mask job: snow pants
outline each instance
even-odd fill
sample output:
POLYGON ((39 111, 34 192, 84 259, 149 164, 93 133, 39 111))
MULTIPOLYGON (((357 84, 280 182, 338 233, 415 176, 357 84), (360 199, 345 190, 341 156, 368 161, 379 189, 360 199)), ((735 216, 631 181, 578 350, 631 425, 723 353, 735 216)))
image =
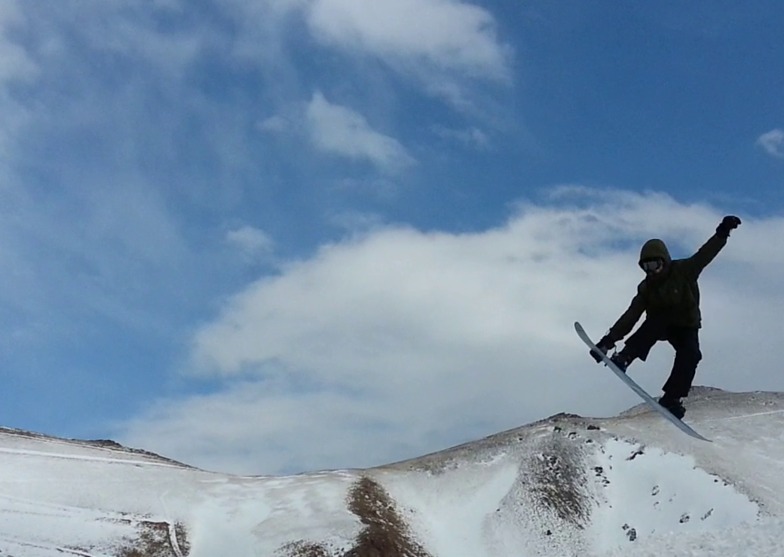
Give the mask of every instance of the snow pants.
POLYGON ((669 377, 662 389, 666 396, 673 398, 687 397, 695 376, 697 366, 702 357, 699 345, 699 328, 674 326, 668 324, 662 319, 648 317, 638 329, 626 340, 623 352, 645 361, 652 347, 659 341, 668 341, 673 347, 676 353, 672 369, 669 377))

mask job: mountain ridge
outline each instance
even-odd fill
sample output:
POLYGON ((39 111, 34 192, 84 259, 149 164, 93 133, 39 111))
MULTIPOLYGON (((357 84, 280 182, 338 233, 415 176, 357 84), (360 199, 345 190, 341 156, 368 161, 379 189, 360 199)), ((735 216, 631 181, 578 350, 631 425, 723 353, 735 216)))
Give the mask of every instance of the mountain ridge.
MULTIPOLYGON (((777 529, 783 515, 784 449, 779 448, 784 417, 784 393, 734 393, 702 387, 689 400, 689 419, 715 443, 705 443, 687 437, 642 405, 610 418, 589 418, 563 413, 445 450, 368 469, 322 471, 294 476, 237 476, 210 472, 107 440, 67 440, 0 427, 0 539, 0 552, 19 557, 47 557, 58 555, 145 557, 240 555, 268 555, 272 557, 413 557, 611 555, 633 547, 643 555, 647 546, 692 539, 696 547, 708 547, 725 533, 751 527, 760 541, 759 528, 777 529)), ((766 556, 780 549, 764 548, 766 556)))

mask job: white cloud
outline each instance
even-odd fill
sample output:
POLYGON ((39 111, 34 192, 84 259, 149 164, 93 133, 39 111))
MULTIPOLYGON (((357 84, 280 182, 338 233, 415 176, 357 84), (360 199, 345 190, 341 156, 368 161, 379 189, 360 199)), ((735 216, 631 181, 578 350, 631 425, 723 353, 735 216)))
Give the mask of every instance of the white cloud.
POLYGON ((373 130, 365 118, 360 114, 346 107, 330 103, 318 91, 307 106, 306 115, 311 140, 316 147, 325 152, 357 160, 363 160, 371 163, 383 170, 395 172, 413 164, 414 160, 397 140, 373 130))
MULTIPOLYGON (((369 2, 354 0, 267 0, 263 2, 248 2, 240 0, 226 0, 227 15, 233 17, 239 30, 234 40, 233 53, 245 60, 251 60, 275 71, 270 77, 271 86, 298 81, 296 64, 289 56, 287 42, 294 34, 289 26, 292 14, 303 17, 310 32, 320 46, 347 55, 341 60, 340 73, 344 78, 350 74, 348 67, 354 62, 368 57, 380 61, 387 68, 422 88, 426 94, 443 100, 462 112, 478 114, 486 108, 487 96, 474 87, 476 82, 508 84, 512 73, 512 49, 500 40, 495 19, 489 11, 473 3, 455 0, 376 0, 369 2)), ((366 86, 373 83, 373 74, 366 65, 358 64, 359 76, 366 86)))
POLYGON ((774 129, 761 135, 757 140, 757 144, 766 152, 770 155, 776 158, 784 158, 784 130, 780 129, 774 129))
POLYGON ((370 2, 351 0, 313 0, 302 4, 311 32, 322 44, 347 53, 353 57, 370 56, 383 62, 386 67, 419 85, 426 94, 441 99, 462 113, 477 116, 487 112, 486 97, 476 86, 477 82, 507 84, 511 78, 511 48, 503 44, 497 36, 496 22, 490 12, 472 3, 455 0, 377 0, 370 2))
MULTIPOLYGON (((13 326, 21 329, 27 326, 40 333, 39 327, 67 335, 77 334, 79 327, 95 325, 90 319, 103 318, 132 330, 163 331, 168 325, 164 307, 171 310, 177 296, 187 290, 175 276, 189 270, 196 256, 190 252, 157 192, 122 179, 126 187, 109 189, 93 182, 82 192, 66 192, 48 206, 41 198, 16 187, 10 191, 0 215, 0 236, 5 239, 0 249, 0 260, 9 259, 13 264, 0 297, 0 304, 13 310, 13 326)), ((53 344, 55 335, 39 335, 53 344)))
POLYGON ((274 247, 274 241, 263 231, 247 225, 236 229, 228 231, 226 235, 226 240, 231 244, 235 246, 245 255, 249 258, 255 258, 261 256, 267 255, 273 251, 274 247))
MULTIPOLYGON (((35 79, 40 72, 39 68, 22 45, 12 39, 10 30, 25 27, 26 21, 19 4, 16 0, 8 0, 0 4, 0 172, 3 172, 14 143, 18 138, 19 131, 24 125, 30 116, 28 110, 13 97, 7 88, 8 84, 21 82, 28 83, 35 79)), ((1 173, 3 184, 0 188, 4 187, 7 180, 1 173)))
POLYGON ((284 117, 279 115, 274 115, 257 122, 257 129, 264 132, 273 133, 280 133, 285 132, 291 129, 292 125, 290 121, 284 117))
POLYGON ((442 126, 434 126, 433 131, 436 135, 444 139, 458 142, 466 146, 478 149, 485 149, 489 147, 490 142, 486 133, 475 127, 470 127, 462 129, 455 129, 442 126))
POLYGON ((14 28, 25 26, 25 18, 18 2, 14 0, 8 0, 0 4, 0 85, 10 81, 28 81, 36 76, 39 71, 37 64, 32 60, 23 46, 11 39, 9 31, 14 28))
POLYGON ((348 49, 360 50, 376 56, 393 65, 404 63, 424 64, 428 67, 461 72, 471 76, 498 79, 505 79, 509 73, 507 49, 497 40, 495 22, 491 14, 479 6, 455 0, 377 0, 370 2, 351 0, 313 0, 309 5, 308 20, 317 37, 327 43, 348 49))
MULTIPOLYGON (((474 234, 426 233, 403 227, 377 229, 360 238, 324 247, 315 257, 283 267, 280 275, 259 280, 234 297, 214 322, 201 329, 194 339, 194 369, 230 382, 224 391, 179 401, 165 401, 130 425, 125 440, 195 464, 245 472, 267 473, 315 468, 371 465, 426 452, 563 411, 609 416, 639 401, 626 388, 594 364, 574 334, 571 322, 580 319, 592 335, 602 335, 626 307, 641 277, 636 264, 640 244, 650 237, 663 237, 676 257, 690 255, 708 238, 723 215, 710 207, 684 205, 666 196, 598 191, 572 187, 559 189, 550 203, 521 205, 517 214, 502 226, 474 234)), ((784 388, 778 369, 784 354, 768 341, 770 331, 778 330, 784 299, 779 286, 784 275, 784 254, 768 239, 784 236, 784 219, 746 220, 702 279, 705 320, 702 341, 705 357, 696 383, 743 390, 784 388), (738 374, 738 369, 755 369, 755 374, 738 374)), ((656 395, 671 365, 671 351, 663 345, 633 374, 656 395)))

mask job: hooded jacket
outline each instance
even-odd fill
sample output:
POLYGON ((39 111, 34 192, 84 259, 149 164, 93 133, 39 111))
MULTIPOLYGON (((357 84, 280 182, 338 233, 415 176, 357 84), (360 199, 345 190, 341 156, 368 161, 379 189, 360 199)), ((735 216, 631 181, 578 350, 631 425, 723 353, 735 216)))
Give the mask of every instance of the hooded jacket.
POLYGON ((641 248, 639 263, 655 258, 664 259, 665 268, 658 274, 647 276, 639 285, 629 307, 611 328, 608 334, 609 339, 615 342, 622 340, 632 329, 645 312, 649 318, 662 318, 667 325, 673 326, 697 328, 701 327, 700 294, 697 280, 701 272, 716 256, 726 244, 727 240, 726 236, 716 233, 695 254, 688 258, 673 260, 664 242, 659 239, 648 240, 641 248))

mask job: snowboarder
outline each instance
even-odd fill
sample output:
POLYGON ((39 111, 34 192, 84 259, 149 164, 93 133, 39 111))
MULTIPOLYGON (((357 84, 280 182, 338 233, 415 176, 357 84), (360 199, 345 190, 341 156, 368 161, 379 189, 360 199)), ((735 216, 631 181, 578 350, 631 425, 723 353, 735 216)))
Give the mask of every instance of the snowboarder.
MULTIPOLYGON (((680 420, 686 413, 680 398, 688 396, 696 371, 697 366, 702 357, 699 346, 698 330, 701 326, 700 299, 698 280, 700 273, 715 257, 725 245, 731 232, 742 223, 737 216, 726 216, 717 227, 715 233, 693 256, 684 259, 672 260, 665 243, 659 239, 648 240, 641 249, 639 265, 647 277, 640 283, 629 307, 596 345, 605 355, 631 331, 644 313, 646 317, 643 323, 626 341, 623 349, 613 354, 610 359, 624 372, 636 358, 645 361, 653 345, 662 340, 668 341, 676 351, 673 367, 669 377, 663 387, 659 403, 680 420)), ((591 355, 600 363, 601 356, 591 350, 591 355)))

